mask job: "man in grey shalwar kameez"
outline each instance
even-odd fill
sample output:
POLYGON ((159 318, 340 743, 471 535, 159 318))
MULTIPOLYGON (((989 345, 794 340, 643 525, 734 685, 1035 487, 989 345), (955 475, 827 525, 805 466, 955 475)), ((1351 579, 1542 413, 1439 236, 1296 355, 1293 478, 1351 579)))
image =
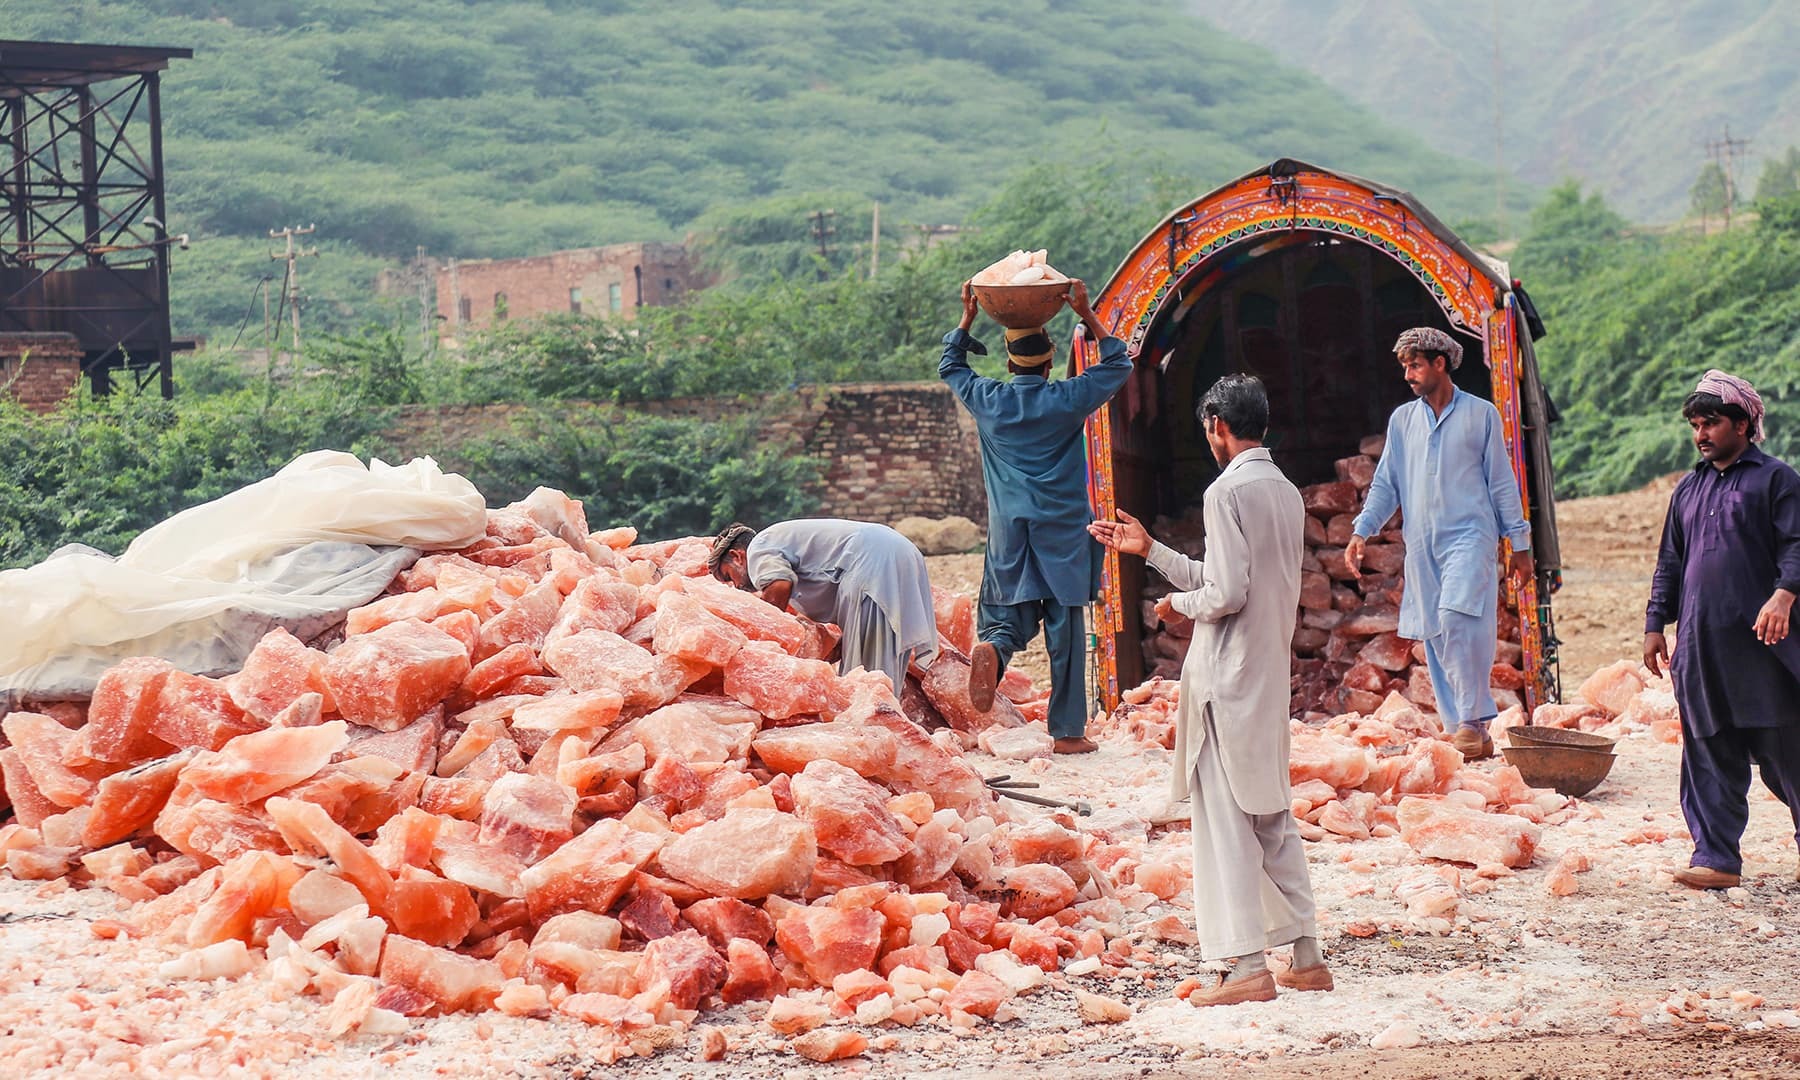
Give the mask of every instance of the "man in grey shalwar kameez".
POLYGON ((721 532, 708 559, 713 575, 743 589, 753 589, 777 608, 790 608, 817 622, 836 624, 842 632, 839 671, 847 672, 858 666, 887 673, 898 695, 910 661, 926 666, 937 656, 938 640, 930 582, 924 557, 913 543, 891 528, 878 524, 838 519, 799 519, 774 524, 758 532, 738 523, 721 532))
POLYGON ((1315 910, 1302 842, 1289 807, 1289 667, 1298 602, 1305 513, 1301 496, 1261 445, 1268 423, 1268 401, 1261 383, 1252 377, 1232 374, 1211 387, 1198 409, 1208 442, 1223 471, 1204 493, 1205 560, 1194 560, 1150 539, 1140 522, 1120 510, 1118 522, 1095 521, 1090 529, 1099 541, 1122 552, 1141 555, 1178 590, 1157 605, 1165 620, 1182 615, 1197 623, 1183 669, 1172 773, 1172 798, 1192 798, 1195 924, 1203 956, 1207 960, 1233 959, 1232 970, 1219 985, 1194 991, 1190 1004, 1207 1005, 1272 1000, 1278 983, 1299 990, 1329 990, 1333 984, 1318 947, 1315 910), (1269 971, 1264 950, 1293 943, 1293 965, 1276 976, 1269 971))

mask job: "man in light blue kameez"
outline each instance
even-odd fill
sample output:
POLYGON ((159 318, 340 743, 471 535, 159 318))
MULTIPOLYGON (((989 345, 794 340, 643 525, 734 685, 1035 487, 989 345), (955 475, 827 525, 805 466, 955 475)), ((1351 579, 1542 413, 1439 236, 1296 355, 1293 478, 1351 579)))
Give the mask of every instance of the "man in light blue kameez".
POLYGON ((1528 578, 1533 572, 1530 531, 1503 438, 1501 415, 1492 403, 1456 388, 1449 373, 1461 366, 1462 348, 1448 333, 1428 326, 1401 333, 1394 348, 1405 378, 1418 400, 1402 405, 1391 415, 1384 448, 1363 510, 1355 520, 1346 556, 1351 571, 1359 571, 1366 539, 1380 531, 1396 509, 1402 510, 1406 555, 1398 634, 1424 643, 1427 665, 1443 726, 1457 748, 1471 760, 1494 754, 1487 726, 1497 712, 1489 687, 1496 646, 1499 540, 1511 542, 1513 571, 1528 578))
POLYGON ((1068 300, 1091 340, 1099 342, 1100 362, 1072 379, 1049 381, 1053 348, 1044 328, 1006 330, 1009 382, 976 375, 967 362, 966 353, 986 354, 986 348, 968 333, 978 308, 970 285, 963 285, 963 320, 946 337, 938 372, 976 420, 988 503, 988 538, 978 612, 978 642, 971 657, 970 697, 977 710, 991 708, 996 685, 1011 657, 1043 628, 1052 668, 1048 726, 1058 753, 1091 752, 1096 746, 1086 738, 1085 631, 1084 608, 1097 595, 1102 549, 1085 529, 1090 519, 1083 434, 1085 419, 1123 387, 1133 370, 1124 342, 1105 333, 1089 303, 1084 283, 1072 280, 1068 300))
POLYGON ((839 670, 844 673, 858 667, 887 674, 898 696, 910 661, 927 667, 938 653, 938 636, 926 563, 918 548, 895 530, 875 523, 823 518, 782 521, 759 531, 735 523, 717 536, 707 564, 714 576, 741 589, 754 590, 776 608, 794 610, 816 622, 836 624, 841 631, 839 670))

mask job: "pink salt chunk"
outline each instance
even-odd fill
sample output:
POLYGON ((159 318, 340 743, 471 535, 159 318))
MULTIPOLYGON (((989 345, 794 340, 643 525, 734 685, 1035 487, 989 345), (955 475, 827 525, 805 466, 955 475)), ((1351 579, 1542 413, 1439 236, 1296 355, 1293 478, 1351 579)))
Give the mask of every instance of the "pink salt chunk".
POLYGON ((36 845, 25 847, 15 847, 5 852, 4 867, 16 880, 47 881, 65 877, 74 867, 81 850, 75 847, 58 847, 46 845, 36 845))
POLYGON ((496 586, 494 579, 476 565, 459 561, 446 561, 437 567, 435 580, 419 585, 422 589, 426 584, 437 589, 440 611, 464 610, 478 613, 488 609, 492 602, 496 586))
POLYGON ((521 877, 525 869, 525 864, 504 850, 474 842, 441 838, 433 845, 432 860, 439 873, 449 880, 486 894, 510 899, 523 898, 524 892, 521 877))
POLYGON ((932 821, 919 828, 913 835, 911 849, 894 865, 895 878, 914 888, 924 887, 944 877, 955 865, 962 847, 962 838, 940 821, 932 821))
POLYGON ((150 732, 170 746, 216 750, 232 738, 265 727, 264 723, 248 715, 231 699, 227 687, 218 680, 173 671, 167 675, 158 699, 157 710, 150 723, 150 732))
POLYGON ((956 650, 942 650, 920 681, 925 696, 949 725, 959 731, 980 732, 992 726, 1009 728, 1023 726, 1025 721, 1017 706, 1003 696, 996 695, 991 710, 982 713, 974 707, 969 693, 970 663, 967 656, 956 650))
POLYGON ((749 639, 743 631, 709 611, 699 600, 679 592, 666 591, 658 598, 656 610, 658 619, 652 645, 656 652, 702 663, 714 668, 724 668, 749 639))
POLYGON ((648 759, 643 745, 634 742, 623 749, 576 759, 559 765, 556 775, 558 782, 567 785, 582 795, 590 794, 617 782, 635 783, 644 770, 648 759))
POLYGON ((535 651, 527 643, 519 642, 507 646, 474 666, 463 680, 462 691, 467 698, 477 700, 487 696, 501 686, 520 676, 542 674, 544 670, 535 651))
POLYGON ((484 798, 480 829, 480 843, 501 849, 527 865, 537 862, 573 837, 572 824, 576 801, 572 792, 558 782, 524 773, 509 773, 496 779, 484 798))
POLYGON ((987 973, 976 970, 964 973, 943 1003, 945 1010, 959 1010, 971 1015, 992 1018, 1000 1006, 1012 999, 1013 993, 1001 980, 987 973))
POLYGON ((805 646, 809 634, 798 618, 769 604, 755 596, 709 578, 699 578, 684 583, 684 591, 698 600, 712 613, 741 630, 752 640, 773 643, 786 653, 795 654, 805 646))
POLYGON ((392 762, 406 771, 430 773, 434 770, 438 753, 438 744, 444 729, 443 710, 433 708, 412 723, 393 732, 381 732, 375 729, 358 727, 350 730, 351 741, 349 749, 354 755, 379 757, 392 762))
POLYGON ((885 921, 879 912, 868 908, 842 909, 827 907, 804 907, 791 910, 776 922, 776 942, 787 957, 804 968, 808 976, 821 985, 830 985, 836 977, 849 971, 873 968, 878 955, 885 921))
POLYGON ((796 659, 768 642, 752 642, 738 651, 726 669, 724 687, 726 694, 757 710, 770 719, 779 719, 821 711, 831 695, 837 679, 834 668, 824 661, 796 659))
POLYGON ((885 730, 894 740, 894 764, 872 779, 879 779, 902 791, 916 791, 929 794, 937 806, 962 812, 974 807, 991 803, 993 798, 978 772, 958 754, 952 754, 933 741, 928 734, 893 707, 878 705, 864 713, 857 713, 854 721, 847 719, 838 722, 854 722, 885 730))
POLYGON ((341 719, 314 727, 278 728, 237 736, 218 751, 201 751, 181 772, 181 779, 206 798, 241 804, 249 804, 308 778, 325 766, 348 742, 347 725, 341 719))
POLYGON ((577 911, 554 916, 543 923, 532 937, 532 946, 554 943, 566 943, 590 950, 609 951, 618 949, 621 939, 621 927, 618 921, 606 916, 584 911, 577 911))
POLYGON ((698 797, 704 790, 704 786, 695 771, 676 757, 670 756, 658 760, 640 776, 638 783, 638 798, 645 799, 659 796, 672 805, 678 805, 698 797))
POLYGON ((289 889, 301 877, 301 871, 288 859, 262 851, 248 851, 225 864, 217 889, 196 910, 188 926, 187 945, 199 947, 230 939, 249 940, 255 919, 286 903, 289 889))
POLYGON ((650 651, 632 643, 617 634, 599 630, 585 630, 556 641, 546 647, 543 658, 547 667, 565 680, 567 685, 578 692, 604 690, 618 694, 627 708, 653 708, 670 701, 679 690, 668 690, 666 669, 650 651))
POLYGON ((1005 871, 1003 881, 1006 891, 1005 908, 1009 914, 1034 921, 1059 912, 1074 902, 1078 890, 1073 880, 1062 868, 1049 864, 1030 864, 1005 871))
POLYGON ((1442 794, 1448 791, 1457 772, 1463 765, 1462 755, 1449 743, 1434 739, 1418 740, 1405 758, 1407 763, 1394 782, 1393 789, 1396 794, 1442 794))
POLYGON ((898 859, 912 849, 912 842, 885 804, 892 794, 860 777, 854 770, 822 758, 811 762, 791 780, 796 815, 813 827, 819 848, 844 862, 871 867, 898 859))
POLYGON ((360 840, 333 821, 323 808, 313 803, 278 796, 267 799, 264 809, 293 850, 326 855, 336 863, 341 874, 362 892, 372 912, 386 916, 394 879, 360 840))
POLYGON ((202 798, 177 786, 154 820, 153 831, 177 850, 213 863, 223 863, 252 850, 284 851, 287 845, 266 814, 249 808, 202 798))
POLYGON ((346 617, 345 634, 352 637, 365 634, 402 620, 430 621, 442 613, 438 590, 428 587, 415 592, 410 592, 381 597, 368 604, 350 611, 346 617))
POLYGON ((415 866, 403 866, 395 879, 390 895, 388 916, 396 932, 431 945, 451 947, 461 944, 479 918, 480 913, 469 889, 415 866))
POLYGON ((1639 671, 1639 663, 1634 660, 1621 660, 1601 668, 1583 682, 1577 692, 1578 698, 1603 710, 1610 720, 1625 712, 1633 700, 1647 685, 1639 671))
POLYGON ((741 761, 747 754, 756 727, 746 724, 719 724, 698 706, 675 703, 660 708, 639 719, 633 730, 633 736, 644 748, 652 761, 669 756, 688 763, 741 761))
POLYGON ((1498 814, 1458 806, 1446 801, 1414 797, 1401 801, 1398 811, 1398 822, 1402 840, 1422 856, 1478 865, 1500 864, 1517 869, 1530 864, 1541 834, 1539 827, 1520 817, 1498 814))
POLYGON ((1290 784, 1297 785, 1316 779, 1334 788, 1353 788, 1362 784, 1369 774, 1368 754, 1361 745, 1338 737, 1312 732, 1296 733, 1290 745, 1289 768, 1290 784))
POLYGON ((39 792, 44 798, 60 807, 75 807, 87 801, 95 789, 95 782, 64 765, 65 753, 77 737, 76 733, 48 716, 31 712, 11 712, 0 719, 0 728, 39 792))
POLYGON ((100 760, 115 762, 135 762, 167 755, 173 748, 152 733, 151 724, 156 715, 163 686, 174 667, 166 661, 156 658, 143 657, 124 660, 105 671, 99 679, 89 708, 86 735, 88 753, 100 760))
POLYGON ((883 777, 893 768, 896 750, 894 737, 885 731, 842 722, 834 722, 766 730, 755 736, 751 745, 756 754, 768 768, 781 773, 799 773, 812 761, 826 760, 839 764, 864 777, 883 777))
POLYGON ((384 983, 402 987, 424 994, 447 1011, 483 1009, 491 1005, 502 989, 503 979, 499 967, 491 961, 476 960, 397 934, 387 936, 380 967, 380 977, 384 983))
POLYGON ((451 820, 427 813, 415 806, 407 808, 380 826, 375 840, 370 846, 371 852, 385 869, 396 873, 403 864, 426 868, 431 865, 436 845, 445 827, 451 820))
POLYGON ((765 947, 741 938, 733 938, 725 944, 728 974, 720 993, 720 1000, 728 1005, 755 1000, 771 1000, 785 989, 785 982, 775 967, 765 947))
POLYGON ((428 625, 445 633, 460 643, 473 661, 478 650, 481 627, 480 618, 472 611, 457 611, 431 620, 428 625))
POLYGON ((600 630, 621 635, 638 619, 639 591, 637 586, 618 581, 606 581, 599 577, 589 577, 578 584, 563 601, 557 618, 546 638, 546 643, 587 630, 600 630))
POLYGON ((635 895, 619 912, 618 919, 624 930, 639 940, 652 941, 674 934, 680 929, 680 910, 669 896, 657 889, 640 887, 635 895))
POLYGON ((560 613, 564 599, 552 580, 534 586, 513 601, 504 611, 485 622, 481 629, 476 654, 477 659, 484 659, 500 652, 511 644, 522 643, 536 652, 543 649, 548 633, 560 613))
POLYGON ((739 807, 718 820, 701 825, 673 839, 658 858, 665 874, 716 896, 729 896, 747 900, 774 894, 798 894, 810 879, 817 853, 816 839, 812 827, 795 816, 772 810, 739 807))
POLYGON ((83 833, 83 844, 90 848, 100 848, 127 838, 150 826, 175 789, 179 773, 198 751, 190 749, 105 777, 99 783, 83 833))
POLYGON ((511 726, 516 730, 551 732, 577 732, 592 738, 619 719, 625 700, 616 689, 603 688, 576 693, 553 693, 519 705, 512 711, 511 726))
POLYGON ((729 972, 727 964, 699 932, 687 929, 651 941, 644 949, 639 978, 647 986, 663 980, 669 984, 669 1000, 679 1009, 696 1009, 704 999, 718 991, 723 985, 729 972))
POLYGON ((971 598, 964 594, 951 592, 932 586, 934 612, 939 632, 955 647, 967 655, 975 645, 974 605, 971 598))
POLYGON ((442 630, 417 621, 400 621, 346 641, 328 656, 322 677, 343 717, 351 722, 389 732, 404 728, 457 688, 470 670, 469 656, 461 643, 442 630))
POLYGON ((325 655, 305 645, 284 628, 275 628, 261 638, 245 660, 242 670, 230 680, 229 692, 234 702, 248 714, 269 722, 289 707, 303 694, 317 690, 325 655))
POLYGON ((682 919, 702 933, 718 949, 725 949, 730 941, 740 939, 752 942, 765 948, 774 936, 774 922, 769 913, 735 898, 717 897, 700 900, 688 906, 682 913, 682 919))
POLYGON ((615 819, 602 819, 520 875, 531 917, 539 921, 563 912, 583 909, 602 913, 609 910, 635 878, 638 871, 664 846, 662 837, 634 830, 615 819))

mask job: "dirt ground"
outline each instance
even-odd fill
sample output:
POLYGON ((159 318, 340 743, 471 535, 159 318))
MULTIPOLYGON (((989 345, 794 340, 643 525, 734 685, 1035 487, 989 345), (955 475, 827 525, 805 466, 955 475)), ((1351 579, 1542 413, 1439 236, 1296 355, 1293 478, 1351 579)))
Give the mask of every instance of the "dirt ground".
MULTIPOLYGON (((1181 978, 1213 969, 1192 946, 1143 939, 1156 956, 1117 975, 1062 973, 1016 1002, 1019 1017, 960 1036, 939 1027, 866 1031, 879 1045, 852 1061, 813 1067, 763 1024, 758 1004, 708 1010, 700 1019, 728 1036, 725 1061, 698 1062, 689 1043, 649 1059, 601 1065, 588 1027, 566 1017, 530 1021, 469 1013, 415 1021, 400 1035, 326 1038, 320 999, 281 994, 265 974, 209 983, 165 978, 157 968, 182 950, 159 941, 101 941, 97 929, 121 913, 111 893, 0 879, 0 1075, 499 1076, 781 1078, 799 1075, 1025 1077, 1077 1067, 1090 1080, 1205 1075, 1287 1080, 1358 1075, 1373 1080, 1455 1077, 1513 1080, 1559 1077, 1800 1077, 1800 902, 1791 819, 1759 786, 1752 793, 1743 888, 1696 894, 1668 877, 1690 852, 1676 798, 1679 749, 1637 732, 1624 736, 1612 776, 1559 823, 1545 826, 1534 864, 1494 878, 1423 861, 1398 838, 1307 844, 1322 943, 1339 985, 1332 994, 1283 994, 1274 1002, 1198 1010, 1171 996, 1181 978), (1461 902, 1452 922, 1432 928, 1409 919, 1395 889, 1425 872, 1455 875, 1461 902), (1121 1024, 1086 1025, 1075 1016, 1074 988, 1128 1002, 1134 1014, 1121 1024), (1550 867, 1577 850, 1592 860, 1573 896, 1548 891, 1550 867)), ((1613 658, 1637 655, 1648 576, 1669 482, 1639 492, 1560 505, 1566 585, 1556 599, 1567 687, 1613 658)), ((1166 804, 1167 750, 1109 739, 1095 755, 1017 763, 971 755, 984 775, 1006 771, 1039 781, 1041 794, 1091 803, 1093 814, 1068 823, 1143 851, 1143 861, 1188 859, 1186 809, 1166 804)), ((936 583, 975 592, 980 556, 931 559, 936 583)), ((1192 919, 1187 891, 1131 915, 1192 919)), ((1021 669, 1043 678, 1042 645, 1018 657, 1021 669)))

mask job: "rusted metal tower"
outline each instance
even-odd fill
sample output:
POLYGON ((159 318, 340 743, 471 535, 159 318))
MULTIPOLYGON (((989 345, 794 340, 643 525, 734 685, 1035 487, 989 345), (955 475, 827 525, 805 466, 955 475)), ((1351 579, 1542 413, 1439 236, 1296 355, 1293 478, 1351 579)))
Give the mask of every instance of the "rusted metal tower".
POLYGON ((192 58, 189 49, 0 40, 0 332, 75 334, 83 349, 82 370, 96 393, 108 392, 118 376, 133 378, 141 390, 155 379, 164 398, 172 394, 171 356, 178 344, 172 339, 168 299, 168 246, 186 239, 167 234, 159 77, 173 59, 192 58))

